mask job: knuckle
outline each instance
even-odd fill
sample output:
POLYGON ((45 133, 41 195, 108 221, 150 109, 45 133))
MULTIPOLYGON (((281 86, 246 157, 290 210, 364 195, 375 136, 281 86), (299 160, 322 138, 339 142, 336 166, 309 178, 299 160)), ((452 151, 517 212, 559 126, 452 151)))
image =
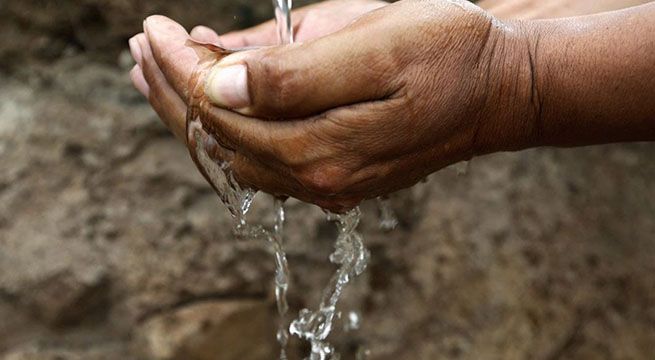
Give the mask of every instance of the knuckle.
POLYGON ((273 155, 293 172, 301 173, 306 172, 315 161, 315 157, 313 155, 313 148, 310 142, 304 136, 292 136, 285 139, 270 139, 270 141, 276 141, 277 146, 273 148, 273 155))
POLYGON ((296 172, 296 176, 301 185, 313 193, 324 195, 334 195, 343 192, 347 186, 351 174, 349 170, 339 165, 322 165, 320 166, 307 167, 296 172))
POLYGON ((260 65, 262 69, 264 91, 261 95, 264 106, 270 108, 282 111, 286 109, 293 108, 296 104, 300 89, 298 87, 298 73, 292 69, 289 68, 285 61, 278 56, 271 54, 263 57, 260 65))

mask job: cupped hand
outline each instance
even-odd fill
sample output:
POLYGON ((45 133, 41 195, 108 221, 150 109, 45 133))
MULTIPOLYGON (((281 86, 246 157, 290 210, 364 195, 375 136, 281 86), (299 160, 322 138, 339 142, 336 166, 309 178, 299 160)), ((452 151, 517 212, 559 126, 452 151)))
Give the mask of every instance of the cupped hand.
MULTIPOLYGON (((330 34, 343 28, 360 16, 388 4, 384 1, 376 0, 330 0, 307 6, 292 11, 292 18, 295 42, 303 42, 330 34)), ((267 46, 278 44, 276 25, 274 19, 251 28, 232 32, 219 36, 212 30, 204 26, 198 26, 191 31, 192 36, 197 34, 218 43, 227 48, 237 48, 267 46)))
MULTIPOLYGON (((239 181, 273 194, 293 196, 339 212, 354 206, 360 201, 410 186, 431 173, 450 164, 489 152, 521 148, 536 129, 531 109, 532 91, 526 38, 521 30, 498 22, 479 8, 465 1, 431 1, 405 0, 368 13, 338 32, 298 44, 239 52, 225 58, 215 66, 206 80, 206 92, 215 104, 206 110, 218 141, 236 152, 231 165, 239 181)), ((184 45, 189 36, 181 26, 164 17, 149 17, 145 24, 145 32, 130 41, 138 64, 132 74, 134 83, 150 100, 153 107, 176 134, 183 136, 188 80, 198 60, 194 51, 184 45)), ((203 34, 191 34, 203 42, 203 34)))

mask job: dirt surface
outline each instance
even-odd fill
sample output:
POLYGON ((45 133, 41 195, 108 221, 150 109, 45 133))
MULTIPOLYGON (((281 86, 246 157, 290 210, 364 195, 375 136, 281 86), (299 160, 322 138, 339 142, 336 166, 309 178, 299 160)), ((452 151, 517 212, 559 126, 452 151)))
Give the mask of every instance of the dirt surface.
MULTIPOLYGON (((115 41, 98 50, 72 46, 68 38, 68 50, 49 58, 23 54, 2 57, 11 64, 0 77, 0 359, 273 359, 276 355, 273 333, 275 310, 272 292, 273 261, 262 244, 236 241, 231 235, 228 214, 195 169, 184 148, 166 131, 144 100, 130 86, 127 71, 129 63, 115 41)), ((392 197, 402 225, 390 234, 379 230, 375 203, 364 203, 361 229, 372 253, 370 267, 348 292, 342 310, 355 309, 363 314, 362 329, 349 333, 338 330, 333 339, 348 360, 360 348, 368 348, 373 359, 651 359, 655 351, 655 178, 654 144, 619 144, 575 149, 542 149, 475 158, 468 174, 459 177, 454 169, 444 169, 419 186, 392 197)), ((290 200, 287 247, 293 277, 290 292, 293 315, 301 306, 316 306, 320 291, 334 267, 327 262, 335 232, 318 208, 290 200)), ((270 221, 270 198, 260 197, 250 218, 270 221)), ((130 32, 104 11, 110 33, 130 32)), ((87 1, 91 4, 146 6, 139 2, 87 1)), ((306 349, 293 342, 292 359, 306 349)), ((9 1, 13 12, 24 2, 9 1)))

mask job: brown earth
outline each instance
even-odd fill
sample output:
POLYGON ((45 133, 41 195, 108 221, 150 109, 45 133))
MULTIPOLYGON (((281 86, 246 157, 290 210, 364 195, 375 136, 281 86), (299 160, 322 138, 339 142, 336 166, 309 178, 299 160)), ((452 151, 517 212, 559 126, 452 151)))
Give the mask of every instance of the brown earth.
MULTIPOLYGON (((276 355, 273 333, 275 314, 271 288, 273 261, 262 244, 235 241, 230 232, 230 219, 190 161, 185 148, 174 140, 129 83, 124 44, 146 13, 163 12, 193 25, 209 18, 223 30, 236 25, 232 15, 241 11, 237 26, 262 20, 271 8, 252 8, 247 1, 184 2, 144 1, 7 1, 0 6, 2 72, 0 76, 0 359, 273 359, 276 355)), ((447 168, 413 189, 394 196, 394 207, 402 219, 400 228, 388 234, 378 230, 375 203, 364 203, 361 228, 372 254, 370 267, 348 292, 342 308, 362 311, 363 329, 349 334, 338 330, 333 339, 349 360, 360 347, 369 348, 373 359, 652 359, 655 352, 655 165, 653 144, 621 144, 574 149, 542 149, 476 158, 467 176, 447 168)), ((335 232, 316 208, 290 200, 287 247, 293 278, 290 294, 293 314, 302 306, 314 306, 333 267, 327 260, 335 232)), ((270 199, 262 195, 251 218, 269 220, 270 199)), ((292 351, 296 356, 304 349, 295 342, 292 351)))

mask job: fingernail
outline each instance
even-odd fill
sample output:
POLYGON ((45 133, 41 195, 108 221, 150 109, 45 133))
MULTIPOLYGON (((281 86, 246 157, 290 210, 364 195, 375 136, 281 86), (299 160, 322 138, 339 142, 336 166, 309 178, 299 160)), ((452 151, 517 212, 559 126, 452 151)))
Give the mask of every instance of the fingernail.
POLYGON ((211 71, 205 84, 205 92, 211 101, 215 104, 219 106, 231 109, 237 109, 246 107, 250 105, 250 98, 248 89, 247 68, 244 64, 237 64, 220 67, 214 67, 211 71))
POLYGON ((129 43, 130 52, 136 63, 140 65, 142 60, 142 53, 140 47, 136 38, 136 36, 130 38, 128 43, 129 43))

